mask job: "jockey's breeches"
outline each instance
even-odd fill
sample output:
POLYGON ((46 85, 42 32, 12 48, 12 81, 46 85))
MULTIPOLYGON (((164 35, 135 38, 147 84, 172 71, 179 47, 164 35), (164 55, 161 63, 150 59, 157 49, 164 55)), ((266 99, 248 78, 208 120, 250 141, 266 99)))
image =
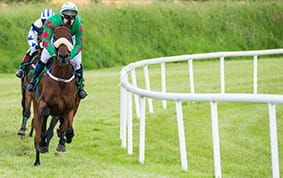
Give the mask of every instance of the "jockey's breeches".
MULTIPOLYGON (((80 69, 81 63, 81 52, 72 59, 71 60, 72 65, 76 71, 77 70, 80 69)), ((44 48, 41 54, 41 58, 40 60, 45 64, 46 64, 48 60, 52 57, 46 49, 44 48)))
MULTIPOLYGON (((77 70, 81 68, 82 59, 81 55, 81 51, 79 54, 78 52, 78 56, 77 54, 73 59, 71 59, 72 66, 73 66, 75 70, 77 70)), ((41 59, 40 60, 45 64, 46 64, 48 60, 52 57, 46 49, 44 48, 41 55, 41 59)), ((72 44, 75 44, 76 40, 75 41, 75 36, 72 36, 72 44)), ((51 39, 51 43, 53 44, 53 36, 51 39)))

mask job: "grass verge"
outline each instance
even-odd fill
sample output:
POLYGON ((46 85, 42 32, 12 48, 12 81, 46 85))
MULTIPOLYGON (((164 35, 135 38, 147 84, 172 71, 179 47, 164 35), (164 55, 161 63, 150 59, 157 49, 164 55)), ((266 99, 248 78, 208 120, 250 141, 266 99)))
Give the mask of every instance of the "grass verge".
MULTIPOLYGON (((16 135, 21 123, 20 90, 20 81, 12 74, 0 74, 1 89, 0 94, 0 138, 1 142, 0 153, 0 177, 6 177, 213 177, 214 175, 209 103, 183 103, 186 141, 188 156, 189 171, 185 172, 181 170, 175 107, 175 103, 169 101, 167 110, 161 109, 161 101, 154 101, 154 114, 147 114, 146 131, 146 145, 145 164, 141 165, 138 161, 138 141, 139 121, 135 118, 133 123, 134 135, 134 155, 127 155, 127 150, 122 148, 119 136, 119 67, 109 69, 90 71, 86 71, 86 89, 90 95, 81 104, 74 122, 75 136, 72 143, 67 146, 67 153, 56 153, 55 149, 59 140, 54 136, 47 154, 42 154, 41 166, 34 167, 35 152, 33 145, 33 138, 27 137, 20 137, 16 135)), ((219 103, 219 121, 222 171, 223 177, 268 177, 272 176, 271 167, 271 162, 267 105, 263 104, 231 103, 219 103)), ((252 64, 252 60, 230 60, 225 63, 226 82, 227 92, 252 92, 252 75, 250 71, 252 64)), ((282 93, 283 85, 283 75, 281 69, 283 65, 282 59, 268 59, 259 61, 259 93, 282 93)), ((214 61, 194 62, 195 79, 197 85, 196 92, 219 92, 219 63, 214 61)), ((187 75, 187 66, 183 63, 166 64, 168 91, 174 92, 184 92, 189 90, 187 75)), ((277 116, 278 138, 281 175, 283 170, 283 106, 277 105, 277 116)), ((152 90, 160 90, 160 66, 149 66, 152 90)), ((139 80, 138 86, 143 87, 141 76, 143 71, 136 70, 139 80)))

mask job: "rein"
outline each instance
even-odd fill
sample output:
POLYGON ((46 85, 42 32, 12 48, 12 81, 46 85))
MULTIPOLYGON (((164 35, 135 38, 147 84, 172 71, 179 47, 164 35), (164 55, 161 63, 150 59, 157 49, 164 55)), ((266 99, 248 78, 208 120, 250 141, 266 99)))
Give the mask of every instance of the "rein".
POLYGON ((47 70, 47 75, 54 80, 59 82, 68 83, 72 81, 75 77, 75 76, 74 72, 73 75, 68 79, 63 79, 56 77, 50 73, 50 70, 47 70))

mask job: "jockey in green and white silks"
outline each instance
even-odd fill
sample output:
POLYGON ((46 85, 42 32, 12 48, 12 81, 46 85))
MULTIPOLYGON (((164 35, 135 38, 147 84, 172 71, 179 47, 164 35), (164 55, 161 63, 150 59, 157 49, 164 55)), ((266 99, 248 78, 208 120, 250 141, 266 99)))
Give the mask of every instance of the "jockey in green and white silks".
POLYGON ((70 31, 72 35, 72 40, 73 48, 70 53, 71 62, 76 72, 77 80, 77 84, 79 88, 78 94, 81 99, 86 98, 87 94, 83 87, 82 80, 83 82, 83 74, 82 59, 81 52, 83 45, 84 40, 83 35, 84 30, 81 18, 77 15, 79 10, 75 4, 71 2, 68 2, 63 4, 60 10, 60 14, 57 14, 47 19, 43 32, 42 36, 42 40, 44 48, 42 52, 40 61, 36 65, 34 75, 26 88, 30 91, 34 90, 36 78, 41 72, 48 61, 51 57, 55 56, 55 49, 53 45, 53 30, 48 25, 57 26, 65 24, 69 21, 71 21, 70 31))
POLYGON ((27 66, 29 63, 33 55, 37 53, 42 49, 42 42, 40 45, 39 40, 39 35, 41 35, 42 31, 42 30, 47 19, 55 14, 51 9, 46 9, 42 11, 41 14, 40 18, 35 21, 32 25, 30 29, 28 34, 27 41, 29 45, 30 46, 20 64, 19 69, 16 73, 16 76, 20 78, 23 78, 26 71, 27 66))

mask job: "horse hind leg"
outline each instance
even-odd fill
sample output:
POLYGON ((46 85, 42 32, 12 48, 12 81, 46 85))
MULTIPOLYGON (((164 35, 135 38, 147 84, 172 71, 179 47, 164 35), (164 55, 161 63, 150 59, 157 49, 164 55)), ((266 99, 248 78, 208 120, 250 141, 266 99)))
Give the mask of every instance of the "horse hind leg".
MULTIPOLYGON (((36 148, 36 159, 34 163, 34 166, 39 166, 40 164, 40 153, 36 148)), ((36 144, 36 143, 35 142, 35 144, 36 144)))
POLYGON ((34 124, 34 117, 31 122, 31 129, 29 135, 31 137, 32 137, 34 128, 35 127, 34 124))

